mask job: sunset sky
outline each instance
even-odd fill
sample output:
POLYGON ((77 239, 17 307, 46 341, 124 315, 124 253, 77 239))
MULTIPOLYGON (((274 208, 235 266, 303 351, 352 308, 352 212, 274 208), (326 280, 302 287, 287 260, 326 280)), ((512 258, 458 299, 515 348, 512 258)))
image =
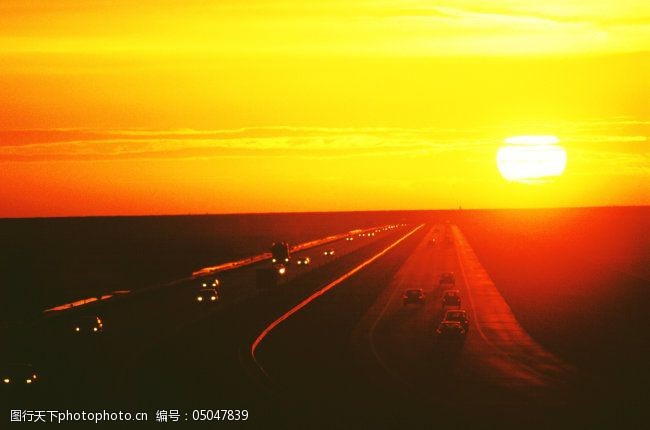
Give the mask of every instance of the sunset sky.
POLYGON ((650 205, 650 4, 646 1, 517 0, 369 1, 272 0, 244 1, 140 0, 2 0, 0 10, 0 217, 453 208, 625 205, 650 205), (506 138, 518 135, 556 135, 567 154, 566 171, 552 180, 538 183, 508 182, 500 174, 494 157, 506 138))

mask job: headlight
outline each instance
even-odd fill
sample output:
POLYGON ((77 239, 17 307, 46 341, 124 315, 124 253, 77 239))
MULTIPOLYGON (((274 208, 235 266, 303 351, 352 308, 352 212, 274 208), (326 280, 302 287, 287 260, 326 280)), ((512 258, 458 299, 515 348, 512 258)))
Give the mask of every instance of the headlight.
POLYGON ((32 382, 32 380, 31 379, 27 379, 26 382, 27 384, 31 384, 32 382))
POLYGON ((75 331, 78 332, 80 331, 80 327, 75 327, 75 331))
POLYGON ((277 261, 276 257, 275 259, 274 257, 272 260, 272 263, 276 263, 277 261))
POLYGON ((201 296, 197 296, 197 301, 202 301, 203 299, 203 297, 201 296))
POLYGON ((98 330, 98 328, 97 327, 93 327, 93 332, 97 332, 98 330))
POLYGON ((4 378, 3 381, 3 382, 7 384, 11 382, 12 381, 8 378, 4 378))
POLYGON ((216 296, 211 296, 211 301, 215 301, 216 300, 216 296))

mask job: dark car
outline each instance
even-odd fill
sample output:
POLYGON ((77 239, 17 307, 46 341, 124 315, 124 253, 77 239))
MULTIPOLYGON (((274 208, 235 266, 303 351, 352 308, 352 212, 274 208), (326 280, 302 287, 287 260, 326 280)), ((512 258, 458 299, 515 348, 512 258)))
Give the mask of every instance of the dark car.
POLYGON ((459 309, 457 310, 450 310, 446 311, 443 321, 457 322, 461 324, 466 332, 468 332, 469 326, 469 321, 466 310, 459 309))
POLYGON ((455 276, 453 272, 445 272, 440 275, 439 281, 439 285, 451 285, 451 286, 455 285, 455 276))
POLYGON ((460 307, 461 303, 461 301, 460 294, 458 290, 446 290, 443 294, 443 306, 456 306, 460 307))
POLYGON ((219 279, 215 279, 211 282, 202 282, 201 284, 201 288, 208 288, 206 289, 219 288, 220 286, 220 281, 219 279))
POLYGON ((299 265, 305 266, 310 264, 311 263, 311 259, 308 257, 302 257, 297 259, 296 263, 299 265))
POLYGON ((73 324, 73 329, 74 333, 81 335, 88 334, 99 334, 103 333, 104 328, 102 319, 96 315, 82 315, 75 320, 73 324))
POLYGON ((8 363, 0 366, 0 377, 2 380, 2 385, 7 387, 14 386, 12 387, 21 386, 30 386, 36 384, 39 380, 39 376, 38 374, 31 364, 23 363, 8 363))
POLYGON ((403 298, 403 302, 406 306, 406 304, 424 304, 424 294, 422 289, 409 289, 404 292, 403 298))
POLYGON ((196 301, 200 303, 215 303, 218 301, 219 297, 217 290, 214 288, 203 288, 198 291, 196 298, 196 301))
POLYGON ((466 334, 466 331, 460 323, 452 321, 442 321, 436 330, 437 340, 463 340, 466 334))

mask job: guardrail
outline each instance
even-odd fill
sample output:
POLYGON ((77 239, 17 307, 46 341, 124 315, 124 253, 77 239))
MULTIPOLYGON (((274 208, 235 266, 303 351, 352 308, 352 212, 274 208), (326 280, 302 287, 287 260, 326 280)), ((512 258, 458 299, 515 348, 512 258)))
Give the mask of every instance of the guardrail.
MULTIPOLYGON (((136 290, 132 292, 128 290, 121 290, 110 293, 83 299, 80 299, 73 302, 60 305, 44 310, 43 314, 50 314, 54 312, 67 310, 98 303, 115 298, 119 296, 134 295, 138 295, 162 288, 172 286, 189 280, 198 278, 229 270, 235 269, 257 263, 271 258, 271 253, 264 253, 232 262, 228 262, 194 271, 190 277, 181 279, 164 284, 136 290)), ((290 252, 296 252, 344 239, 347 237, 384 228, 388 226, 379 226, 365 229, 358 229, 299 244, 290 248, 290 252)))

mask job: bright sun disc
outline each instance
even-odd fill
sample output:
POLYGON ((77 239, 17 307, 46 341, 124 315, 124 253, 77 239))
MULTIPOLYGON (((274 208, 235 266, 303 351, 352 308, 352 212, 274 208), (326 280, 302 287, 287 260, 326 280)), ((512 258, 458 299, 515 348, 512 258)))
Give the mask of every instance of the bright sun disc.
POLYGON ((538 183, 562 175, 566 166, 567 157, 565 149, 558 144, 559 140, 554 136, 514 136, 506 139, 504 144, 498 149, 496 159, 498 168, 501 174, 506 180, 527 183, 538 183))

